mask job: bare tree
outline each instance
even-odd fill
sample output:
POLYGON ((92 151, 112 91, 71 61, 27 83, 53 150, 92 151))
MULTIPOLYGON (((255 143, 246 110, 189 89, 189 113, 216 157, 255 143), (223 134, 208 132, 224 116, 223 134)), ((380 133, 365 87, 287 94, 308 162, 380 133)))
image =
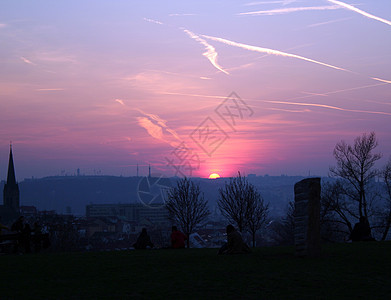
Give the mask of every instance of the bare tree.
POLYGON ((247 224, 248 230, 252 237, 253 247, 255 247, 256 236, 256 232, 261 229, 264 224, 266 223, 268 215, 268 209, 269 205, 265 203, 261 195, 254 189, 253 193, 249 193, 247 201, 248 201, 247 208, 247 224))
POLYGON ((177 181, 177 185, 169 190, 168 191, 168 199, 165 205, 169 212, 169 217, 171 221, 178 224, 188 237, 187 245, 188 249, 190 245, 189 238, 194 231, 196 226, 205 220, 210 213, 207 206, 208 204, 200 190, 200 187, 186 177, 177 181))
POLYGON ((383 169, 381 174, 384 181, 386 192, 386 201, 385 206, 384 221, 384 230, 381 239, 383 241, 385 240, 388 234, 390 226, 391 226, 391 157, 388 162, 383 169))
POLYGON ((343 184, 340 180, 333 182, 327 182, 322 185, 321 202, 321 210, 320 217, 322 238, 329 241, 344 240, 342 236, 346 236, 352 232, 353 228, 351 221, 354 216, 355 218, 354 207, 352 207, 351 202, 347 201, 348 197, 346 196, 343 184))
POLYGON ((381 153, 372 153, 378 144, 375 133, 373 131, 368 135, 365 133, 354 140, 354 145, 349 145, 342 141, 336 145, 333 153, 337 163, 337 167, 331 167, 330 171, 332 175, 340 177, 348 183, 344 188, 345 194, 352 200, 357 202, 358 208, 353 212, 356 218, 363 216, 368 217, 368 208, 369 202, 367 196, 367 187, 371 179, 372 179, 377 175, 378 171, 374 168, 375 162, 381 158, 381 153))
POLYGON ((219 190, 220 197, 218 201, 218 206, 223 216, 227 218, 230 222, 236 224, 240 232, 243 232, 247 224, 247 199, 249 191, 253 189, 246 179, 246 178, 241 176, 239 171, 238 173, 238 177, 230 178, 230 182, 222 189, 221 187, 219 190))
POLYGON ((288 204, 286 210, 285 215, 277 219, 272 222, 270 227, 272 236, 270 237, 279 245, 293 245, 294 243, 294 202, 292 199, 288 204))
POLYGON ((265 222, 268 214, 268 205, 265 204, 263 199, 259 193, 253 185, 249 183, 245 177, 241 176, 240 172, 238 172, 238 176, 230 179, 230 181, 223 189, 219 189, 220 197, 218 201, 218 206, 223 216, 227 218, 232 223, 236 224, 240 232, 242 232, 247 229, 252 235, 253 241, 253 245, 255 245, 255 235, 265 222))

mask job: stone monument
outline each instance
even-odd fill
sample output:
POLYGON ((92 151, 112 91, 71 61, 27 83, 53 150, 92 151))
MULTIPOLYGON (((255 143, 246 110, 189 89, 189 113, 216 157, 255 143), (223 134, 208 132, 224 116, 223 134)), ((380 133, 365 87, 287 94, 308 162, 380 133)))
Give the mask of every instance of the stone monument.
POLYGON ((295 198, 295 203, 294 222, 295 226, 294 233, 296 256, 304 256, 315 257, 320 256, 321 251, 320 232, 320 193, 321 191, 320 178, 307 178, 295 184, 294 188, 295 198))

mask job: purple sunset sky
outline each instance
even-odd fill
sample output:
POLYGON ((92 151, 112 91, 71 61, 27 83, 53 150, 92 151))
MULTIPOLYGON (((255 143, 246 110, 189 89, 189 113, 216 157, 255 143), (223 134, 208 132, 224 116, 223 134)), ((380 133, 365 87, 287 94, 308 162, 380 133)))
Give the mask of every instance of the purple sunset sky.
POLYGON ((13 145, 16 172, 19 182, 22 178, 75 173, 78 167, 83 174, 135 175, 137 163, 143 176, 151 163, 153 172, 174 175, 176 170, 166 162, 170 159, 185 171, 185 161, 195 168, 191 175, 205 177, 214 172, 230 177, 240 170, 243 174, 298 175, 327 175, 329 166, 334 164, 332 153, 335 144, 341 140, 349 142, 363 133, 376 132, 379 142, 378 150, 384 156, 379 166, 391 156, 391 2, 387 0, 337 1, 333 0, 219 1, 26 1, 3 0, 0 5, 0 178, 5 180, 10 140, 13 145), (234 113, 235 126, 230 126, 215 112, 221 103, 220 112, 234 113), (234 91, 242 100, 236 108, 223 100, 234 91), (207 118, 215 122, 201 132, 200 126, 207 118), (193 160, 183 160, 181 165, 175 153, 179 153, 193 160), (178 151, 178 145, 185 145, 188 150, 178 151), (210 129, 210 136, 200 135, 210 129))

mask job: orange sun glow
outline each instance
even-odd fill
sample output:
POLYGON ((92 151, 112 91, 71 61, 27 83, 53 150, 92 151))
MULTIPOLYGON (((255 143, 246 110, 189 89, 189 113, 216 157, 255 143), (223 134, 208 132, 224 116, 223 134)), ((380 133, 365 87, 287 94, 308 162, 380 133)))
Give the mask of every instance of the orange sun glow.
POLYGON ((209 179, 213 179, 220 178, 220 175, 216 173, 213 173, 209 175, 209 179))

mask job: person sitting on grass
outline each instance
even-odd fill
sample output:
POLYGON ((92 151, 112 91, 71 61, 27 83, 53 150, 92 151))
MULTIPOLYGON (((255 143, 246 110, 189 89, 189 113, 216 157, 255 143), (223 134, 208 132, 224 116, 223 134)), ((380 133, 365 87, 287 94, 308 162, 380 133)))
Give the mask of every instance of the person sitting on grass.
POLYGON ((147 247, 152 248, 154 246, 150 239, 150 237, 147 232, 146 228, 143 228, 140 234, 137 239, 136 243, 132 246, 136 249, 146 249, 147 247))
POLYGON ((0 237, 2 234, 3 229, 9 231, 10 229, 6 226, 1 223, 1 216, 0 219, 0 237))
POLYGON ((176 226, 172 226, 171 243, 171 247, 175 249, 184 248, 185 248, 185 240, 187 240, 188 239, 186 235, 180 231, 178 230, 176 226))
POLYGON ((368 220, 365 216, 361 216, 358 223, 355 224, 350 236, 350 238, 353 242, 360 241, 372 241, 376 240, 371 236, 371 231, 368 220))
POLYGON ((226 228, 227 236, 227 243, 222 246, 219 251, 218 254, 239 254, 250 253, 250 249, 247 244, 243 241, 241 234, 235 229, 233 225, 229 224, 226 228))

